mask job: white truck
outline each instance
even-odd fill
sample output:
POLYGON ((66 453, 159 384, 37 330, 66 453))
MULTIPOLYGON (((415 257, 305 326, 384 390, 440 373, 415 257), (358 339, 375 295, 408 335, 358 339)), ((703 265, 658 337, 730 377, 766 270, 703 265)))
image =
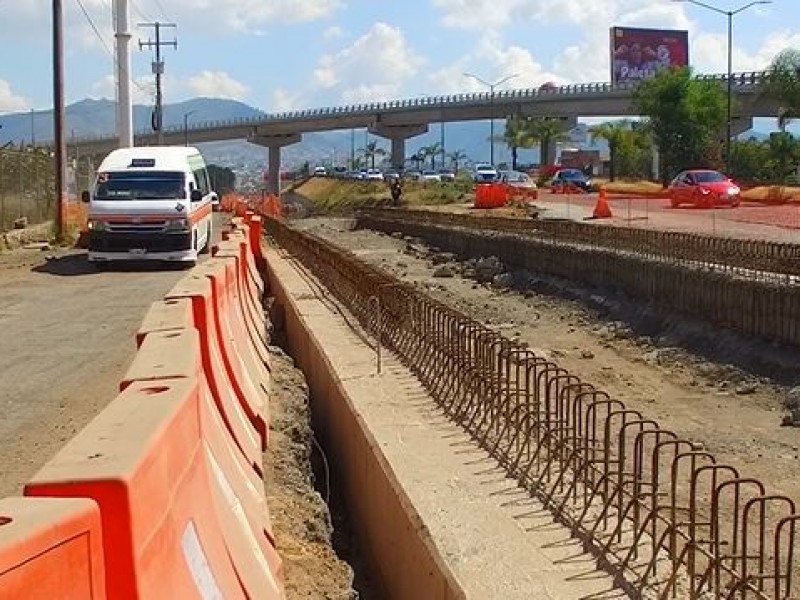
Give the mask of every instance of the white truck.
POLYGON ((205 163, 199 150, 189 147, 137 147, 114 150, 101 162, 93 190, 82 192, 82 200, 89 204, 88 238, 89 260, 98 264, 121 260, 153 260, 182 262, 191 265, 197 261, 199 253, 210 251, 212 236, 212 205, 218 201, 216 193, 212 191, 205 163))

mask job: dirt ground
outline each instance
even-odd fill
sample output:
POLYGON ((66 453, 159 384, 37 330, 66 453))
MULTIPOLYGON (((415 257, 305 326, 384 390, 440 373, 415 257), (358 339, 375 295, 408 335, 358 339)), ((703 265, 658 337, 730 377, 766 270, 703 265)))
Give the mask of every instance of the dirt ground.
MULTIPOLYGON (((333 548, 333 526, 326 502, 313 485, 312 452, 320 453, 314 442, 310 421, 308 390, 302 373, 294 367, 292 360, 277 347, 271 347, 273 370, 271 413, 271 448, 265 455, 265 485, 279 554, 283 559, 287 598, 309 600, 348 600, 360 597, 352 591, 354 574, 350 566, 338 557, 333 548)), ((320 482, 324 494, 329 494, 324 482, 320 482)))
POLYGON ((461 275, 465 269, 450 257, 428 251, 419 241, 365 231, 351 231, 352 221, 320 218, 306 221, 302 226, 353 252, 476 319, 502 331, 506 335, 527 343, 539 354, 549 358, 587 382, 596 385, 679 435, 703 444, 719 461, 738 467, 744 475, 757 476, 775 493, 784 493, 800 502, 800 429, 782 426, 783 402, 789 390, 785 383, 756 373, 718 357, 760 352, 764 343, 752 341, 752 348, 746 348, 748 341, 719 332, 715 351, 702 355, 685 349, 693 345, 681 343, 696 335, 695 326, 674 316, 667 327, 643 336, 634 333, 626 322, 610 319, 607 307, 618 300, 576 291, 563 282, 545 281, 522 293, 478 283, 461 275), (435 263, 449 263, 452 277, 433 278, 435 263))

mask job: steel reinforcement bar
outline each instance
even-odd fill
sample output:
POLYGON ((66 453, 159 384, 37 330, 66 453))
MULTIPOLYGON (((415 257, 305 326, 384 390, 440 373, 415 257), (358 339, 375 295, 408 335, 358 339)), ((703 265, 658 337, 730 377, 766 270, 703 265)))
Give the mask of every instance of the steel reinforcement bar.
POLYGON ((556 243, 580 244, 618 251, 631 252, 677 263, 689 263, 703 265, 716 272, 731 273, 748 278, 794 284, 800 283, 792 276, 800 276, 800 244, 794 244, 720 237, 690 233, 593 224, 566 220, 538 220, 518 218, 469 215, 425 210, 402 210, 382 208, 370 208, 359 211, 364 216, 435 225, 451 226, 532 236, 556 243))
POLYGON ((446 414, 461 425, 525 489, 540 499, 560 522, 564 523, 634 597, 672 598, 789 599, 800 582, 795 562, 797 514, 793 498, 772 494, 762 482, 716 460, 713 455, 599 389, 509 339, 313 235, 299 232, 271 219, 266 228, 276 242, 301 262, 377 337, 377 347, 387 346, 417 375, 446 414))

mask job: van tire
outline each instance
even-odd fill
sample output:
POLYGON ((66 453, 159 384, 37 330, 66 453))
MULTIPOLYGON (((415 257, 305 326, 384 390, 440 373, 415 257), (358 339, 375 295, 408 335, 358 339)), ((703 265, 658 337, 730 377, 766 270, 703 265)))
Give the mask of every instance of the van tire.
POLYGON ((198 253, 203 254, 210 254, 212 243, 212 238, 213 232, 212 225, 210 222, 207 227, 207 238, 202 250, 198 253))

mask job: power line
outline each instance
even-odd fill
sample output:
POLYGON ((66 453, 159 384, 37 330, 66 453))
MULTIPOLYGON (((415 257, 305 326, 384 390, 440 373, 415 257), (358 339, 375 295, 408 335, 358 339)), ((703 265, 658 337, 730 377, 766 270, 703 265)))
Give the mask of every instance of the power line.
POLYGON ((88 22, 96 35, 101 42, 106 51, 113 60, 114 55, 105 40, 100 33, 97 27, 83 4, 82 0, 76 0, 76 1, 88 22))
POLYGON ((135 11, 143 21, 147 21, 148 22, 152 21, 152 19, 148 18, 142 11, 138 6, 134 0, 130 0, 130 2, 135 11))
POLYGON ((162 16, 168 21, 170 20, 161 2, 161 0, 155 0, 157 6, 160 11, 162 16))

